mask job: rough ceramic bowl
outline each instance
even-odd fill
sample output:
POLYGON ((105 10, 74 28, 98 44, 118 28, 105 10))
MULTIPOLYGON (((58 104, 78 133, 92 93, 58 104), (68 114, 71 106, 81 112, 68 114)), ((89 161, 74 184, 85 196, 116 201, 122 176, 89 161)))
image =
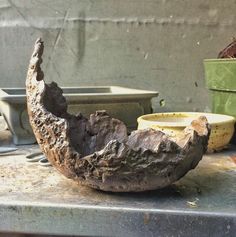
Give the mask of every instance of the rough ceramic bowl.
POLYGON ((28 108, 29 120, 40 148, 51 164, 60 172, 67 177, 72 179, 81 184, 100 190, 116 192, 137 192, 161 188, 169 185, 184 176, 190 169, 194 169, 206 151, 210 132, 210 127, 207 121, 206 117, 202 116, 192 122, 175 141, 161 132, 153 129, 149 129, 134 131, 130 134, 127 133, 127 128, 123 122, 117 119, 111 117, 104 111, 97 111, 86 118, 82 114, 74 115, 68 113, 66 99, 63 95, 63 90, 54 82, 47 85, 43 79, 44 74, 39 65, 42 63, 43 45, 42 39, 38 39, 35 44, 34 51, 30 60, 26 81, 27 107, 28 108))
POLYGON ((192 120, 202 115, 206 116, 206 117, 209 122, 211 126, 211 133, 208 144, 208 151, 219 150, 223 148, 228 144, 232 137, 234 132, 234 127, 235 119, 234 117, 225 115, 208 113, 179 112, 173 113, 162 113, 150 114, 144 115, 138 118, 138 129, 152 128, 163 131, 165 133, 173 137, 174 137, 179 133, 184 130, 184 128, 190 124, 192 120))
POLYGON ((43 79, 44 74, 39 65, 42 63, 43 45, 42 39, 38 39, 35 44, 34 50, 30 62, 26 82, 27 104, 29 120, 40 148, 51 164, 60 172, 67 177, 72 179, 81 184, 100 190, 118 192, 137 192, 156 189, 165 187, 176 181, 182 177, 191 169, 195 168, 201 159, 206 150, 210 133, 210 127, 206 118, 202 116, 192 122, 183 132, 176 142, 166 135, 159 131, 153 129, 137 130, 128 135, 127 128, 123 122, 117 119, 111 117, 104 111, 98 111, 87 118, 80 114, 76 116, 68 113, 66 99, 63 95, 62 89, 54 82, 47 85, 43 79))

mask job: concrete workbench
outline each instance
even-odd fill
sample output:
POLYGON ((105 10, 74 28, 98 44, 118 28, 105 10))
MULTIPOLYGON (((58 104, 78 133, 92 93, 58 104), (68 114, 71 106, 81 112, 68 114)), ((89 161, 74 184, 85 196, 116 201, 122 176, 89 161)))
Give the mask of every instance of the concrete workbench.
POLYGON ((21 146, 18 150, 7 155, 0 155, 0 232, 53 234, 93 236, 209 236, 236 236, 236 149, 232 148, 216 154, 205 155, 195 170, 190 172, 178 182, 165 189, 141 193, 107 193, 83 187, 59 174, 53 167, 43 167, 36 163, 28 163, 24 156, 31 151, 39 149, 35 146, 21 146))

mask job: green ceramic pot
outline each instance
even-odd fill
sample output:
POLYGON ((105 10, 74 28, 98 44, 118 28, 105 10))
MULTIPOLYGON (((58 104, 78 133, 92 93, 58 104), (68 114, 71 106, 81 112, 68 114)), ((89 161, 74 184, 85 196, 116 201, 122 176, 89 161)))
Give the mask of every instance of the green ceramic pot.
POLYGON ((204 59, 205 78, 207 87, 210 91, 212 102, 212 112, 217 113, 231 115, 236 117, 236 59, 204 59))

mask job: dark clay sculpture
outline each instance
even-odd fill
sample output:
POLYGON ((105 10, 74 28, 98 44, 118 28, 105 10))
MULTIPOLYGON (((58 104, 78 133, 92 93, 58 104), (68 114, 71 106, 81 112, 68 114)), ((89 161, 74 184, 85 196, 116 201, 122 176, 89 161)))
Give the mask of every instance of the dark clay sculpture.
POLYGON ((220 52, 218 55, 218 58, 236 58, 236 39, 234 38, 232 42, 228 45, 221 51, 220 52))
POLYGON ((40 67, 42 61, 43 47, 43 43, 39 38, 35 45, 34 51, 31 58, 26 81, 27 100, 28 112, 32 128, 39 144, 44 154, 55 168, 67 177, 72 179, 84 185, 97 189, 116 192, 140 191, 149 190, 160 188, 167 186, 184 176, 189 170, 195 168, 206 150, 210 131, 209 126, 205 117, 201 117, 193 121, 191 125, 185 129, 182 136, 175 142, 162 132, 151 129, 139 130, 133 132, 128 137, 126 127, 123 122, 110 117, 105 111, 98 111, 90 116, 89 120, 79 113, 77 116, 68 114, 66 101, 62 94, 62 90, 58 87, 56 83, 46 84, 43 79, 44 75, 40 67))

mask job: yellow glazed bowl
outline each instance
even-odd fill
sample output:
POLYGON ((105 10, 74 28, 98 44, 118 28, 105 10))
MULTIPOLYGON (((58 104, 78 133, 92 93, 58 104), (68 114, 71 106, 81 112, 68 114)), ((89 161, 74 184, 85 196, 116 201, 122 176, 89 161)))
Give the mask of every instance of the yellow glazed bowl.
POLYGON ((159 130, 173 137, 173 138, 187 126, 191 123, 191 121, 200 116, 206 116, 208 121, 211 126, 211 132, 208 144, 208 151, 220 150, 228 144, 232 137, 234 132, 234 128, 235 118, 231 116, 219 114, 207 113, 182 112, 175 112, 173 113, 159 113, 143 115, 137 119, 138 123, 138 129, 142 129, 151 128, 159 130))

